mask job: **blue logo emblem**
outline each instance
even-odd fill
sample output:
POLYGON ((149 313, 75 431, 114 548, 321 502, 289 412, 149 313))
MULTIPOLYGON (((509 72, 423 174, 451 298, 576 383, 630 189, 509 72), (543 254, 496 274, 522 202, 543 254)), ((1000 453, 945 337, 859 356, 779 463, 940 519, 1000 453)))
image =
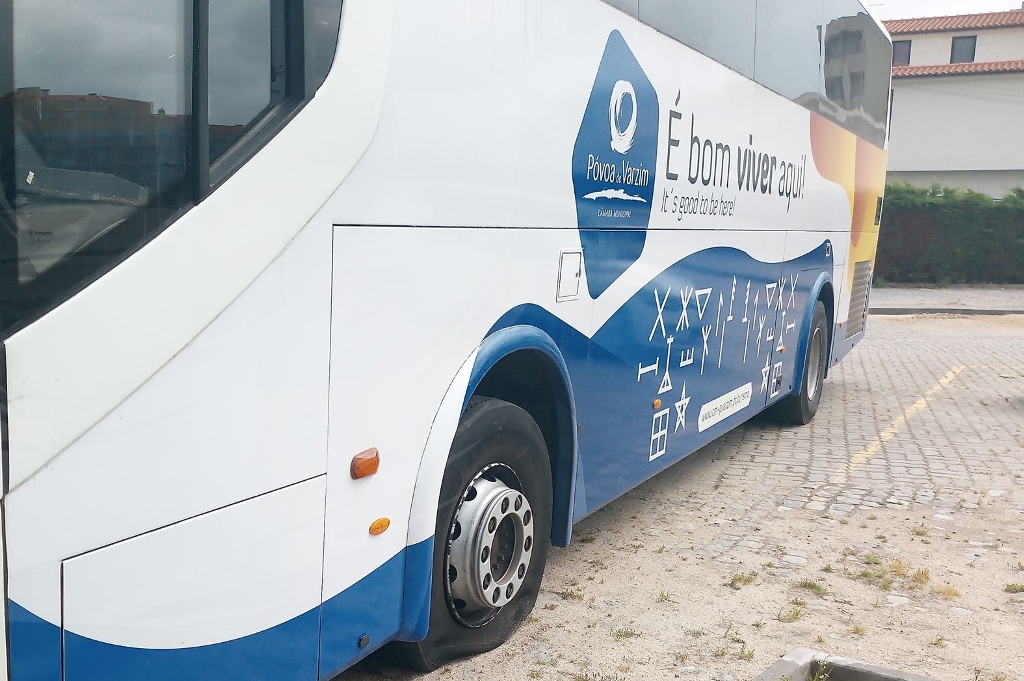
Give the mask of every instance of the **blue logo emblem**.
POLYGON ((654 174, 657 157, 659 107, 656 91, 619 32, 615 31, 610 34, 574 148, 572 168, 578 220, 590 293, 594 299, 605 291, 641 254, 646 238, 654 193, 654 174))

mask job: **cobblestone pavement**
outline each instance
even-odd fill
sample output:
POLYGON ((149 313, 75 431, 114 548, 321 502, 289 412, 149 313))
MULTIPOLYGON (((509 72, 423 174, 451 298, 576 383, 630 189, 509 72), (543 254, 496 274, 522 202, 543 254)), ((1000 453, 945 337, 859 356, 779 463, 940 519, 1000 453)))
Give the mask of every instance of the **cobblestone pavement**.
POLYGON ((994 286, 974 285, 943 287, 916 287, 900 285, 873 288, 871 294, 871 308, 891 308, 927 310, 931 308, 986 310, 1003 310, 1024 311, 1024 286, 994 286))
MULTIPOLYGON (((829 376, 817 418, 806 428, 783 428, 761 417, 725 436, 577 525, 570 549, 552 551, 536 612, 509 642, 492 653, 456 662, 429 676, 444 679, 507 678, 600 680, 677 678, 726 681, 751 678, 797 644, 947 680, 984 681, 1017 678, 1024 660, 1024 581, 1024 316, 974 317, 925 315, 871 318, 866 339, 829 376)), ((373 657, 342 676, 346 679, 406 678, 406 674, 373 657)))

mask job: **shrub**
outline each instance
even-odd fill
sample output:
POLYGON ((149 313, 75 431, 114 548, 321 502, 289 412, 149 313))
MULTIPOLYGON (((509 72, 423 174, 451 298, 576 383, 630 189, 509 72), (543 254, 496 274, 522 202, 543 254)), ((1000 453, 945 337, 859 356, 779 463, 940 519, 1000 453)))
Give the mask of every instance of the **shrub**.
POLYGON ((973 283, 1024 284, 1024 189, 1016 188, 1001 201, 977 192, 933 186, 929 190, 902 184, 889 184, 887 190, 875 271, 876 278, 889 282, 942 284, 973 283))

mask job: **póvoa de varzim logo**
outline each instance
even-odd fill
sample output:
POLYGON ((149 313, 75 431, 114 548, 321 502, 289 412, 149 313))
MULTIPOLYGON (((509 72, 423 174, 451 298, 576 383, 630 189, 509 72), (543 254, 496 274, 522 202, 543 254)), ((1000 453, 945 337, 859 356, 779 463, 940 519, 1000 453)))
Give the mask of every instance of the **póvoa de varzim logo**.
POLYGON ((620 33, 614 30, 609 36, 584 115, 573 152, 572 169, 578 220, 590 293, 595 299, 640 256, 645 242, 654 193, 654 172, 657 159, 659 109, 657 93, 620 33))

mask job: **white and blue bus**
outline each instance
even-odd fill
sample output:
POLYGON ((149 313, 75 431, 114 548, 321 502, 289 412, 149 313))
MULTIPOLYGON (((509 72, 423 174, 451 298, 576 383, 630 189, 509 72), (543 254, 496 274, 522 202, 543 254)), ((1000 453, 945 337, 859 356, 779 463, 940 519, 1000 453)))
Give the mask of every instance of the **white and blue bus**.
POLYGON ((567 546, 575 522, 768 407, 795 424, 815 415, 826 373, 862 338, 882 203, 891 58, 889 36, 858 0, 0 0, 0 283, 3 605, 2 676, 13 681, 326 679, 388 642, 410 665, 430 669, 451 658, 493 648, 509 637, 534 606, 550 545, 567 546))

